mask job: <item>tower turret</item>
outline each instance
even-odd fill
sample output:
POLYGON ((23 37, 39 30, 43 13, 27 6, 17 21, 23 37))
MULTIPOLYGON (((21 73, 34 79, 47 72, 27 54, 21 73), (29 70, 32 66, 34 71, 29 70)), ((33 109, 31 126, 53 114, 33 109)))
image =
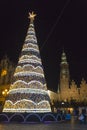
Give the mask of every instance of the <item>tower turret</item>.
POLYGON ((68 82, 70 77, 69 72, 69 67, 66 56, 65 52, 63 51, 61 58, 60 69, 60 79, 63 78, 67 78, 68 80, 68 82))

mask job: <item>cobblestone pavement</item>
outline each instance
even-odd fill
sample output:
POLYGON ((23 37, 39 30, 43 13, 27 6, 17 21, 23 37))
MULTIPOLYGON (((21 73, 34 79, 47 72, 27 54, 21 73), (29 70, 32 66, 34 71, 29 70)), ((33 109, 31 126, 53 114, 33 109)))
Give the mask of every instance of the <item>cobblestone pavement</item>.
POLYGON ((46 123, 42 124, 44 123, 42 123, 38 124, 40 123, 36 124, 16 124, 14 123, 10 124, 12 123, 7 124, 7 123, 0 124, 0 130, 87 130, 87 124, 81 124, 74 118, 73 117, 71 121, 66 121, 59 123, 56 122, 56 123, 51 122, 50 124, 50 122, 46 123))

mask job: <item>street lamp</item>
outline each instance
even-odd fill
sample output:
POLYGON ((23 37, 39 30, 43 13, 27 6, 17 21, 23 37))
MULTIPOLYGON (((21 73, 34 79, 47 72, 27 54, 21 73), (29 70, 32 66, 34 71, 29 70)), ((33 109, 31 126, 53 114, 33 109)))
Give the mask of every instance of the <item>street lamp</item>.
POLYGON ((7 70, 3 69, 5 70, 2 70, 1 75, 1 77, 7 75, 7 70))
POLYGON ((66 103, 62 102, 60 103, 63 105, 66 103))
POLYGON ((8 90, 6 89, 2 91, 2 94, 5 98, 7 96, 8 92, 8 90))
MULTIPOLYGON (((2 91, 2 95, 3 95, 2 99, 3 99, 2 105, 2 109, 3 109, 4 103, 5 103, 5 99, 8 93, 8 89, 6 89, 2 91)), ((2 111, 2 110, 1 110, 1 111, 2 111)))

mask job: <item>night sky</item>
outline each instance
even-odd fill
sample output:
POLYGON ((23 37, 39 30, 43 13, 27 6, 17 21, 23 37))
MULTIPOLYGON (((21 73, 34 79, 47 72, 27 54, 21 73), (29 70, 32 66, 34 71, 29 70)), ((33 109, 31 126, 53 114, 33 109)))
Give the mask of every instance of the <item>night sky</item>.
POLYGON ((43 65, 45 74, 46 81, 49 89, 56 91, 59 81, 59 77, 60 67, 61 55, 64 47, 65 52, 67 56, 67 60, 69 64, 70 74, 70 80, 74 79, 76 83, 80 84, 82 78, 84 78, 87 82, 87 0, 12 0, 4 0, 0 2, 0 59, 2 59, 4 55, 7 55, 10 59, 10 60, 16 64, 18 60, 27 31, 29 23, 28 14, 29 12, 34 11, 37 15, 34 22, 35 26, 36 34, 37 38, 43 65))

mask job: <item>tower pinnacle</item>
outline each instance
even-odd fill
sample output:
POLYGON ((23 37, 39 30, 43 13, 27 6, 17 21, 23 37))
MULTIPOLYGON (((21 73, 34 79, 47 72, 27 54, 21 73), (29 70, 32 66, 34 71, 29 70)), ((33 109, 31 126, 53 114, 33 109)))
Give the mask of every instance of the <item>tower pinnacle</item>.
POLYGON ((30 21, 34 21, 34 19, 36 15, 37 14, 34 14, 33 10, 31 14, 29 11, 29 17, 27 18, 30 18, 30 21))

